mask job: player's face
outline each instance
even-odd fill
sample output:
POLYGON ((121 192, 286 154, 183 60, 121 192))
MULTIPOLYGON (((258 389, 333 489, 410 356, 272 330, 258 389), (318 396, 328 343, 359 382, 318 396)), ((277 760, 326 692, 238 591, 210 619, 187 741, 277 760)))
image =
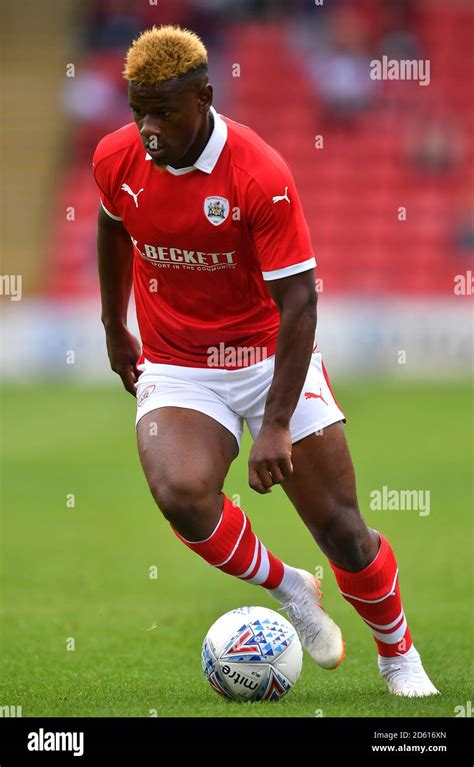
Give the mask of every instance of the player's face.
POLYGON ((147 84, 141 85, 129 83, 129 102, 144 146, 156 166, 170 165, 174 167, 184 167, 192 165, 199 155, 206 138, 207 126, 206 115, 212 100, 212 88, 208 85, 198 91, 190 85, 184 88, 173 83, 164 84, 157 86, 147 84))

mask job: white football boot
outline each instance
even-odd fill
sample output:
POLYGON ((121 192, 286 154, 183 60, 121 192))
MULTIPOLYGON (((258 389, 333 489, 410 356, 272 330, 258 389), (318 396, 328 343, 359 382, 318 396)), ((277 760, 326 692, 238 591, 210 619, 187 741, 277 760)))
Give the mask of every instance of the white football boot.
POLYGON ((391 693, 398 696, 411 697, 422 697, 440 694, 439 690, 433 685, 423 667, 420 656, 413 645, 405 654, 394 657, 385 658, 387 657, 378 656, 378 665, 380 673, 387 683, 391 693))
POLYGON ((335 669, 340 665, 345 657, 345 643, 340 629, 325 611, 321 604, 321 600, 323 595, 320 589, 320 581, 308 572, 297 568, 291 568, 301 575, 299 582, 292 591, 291 598, 284 599, 277 589, 266 591, 283 604, 279 610, 285 610, 291 623, 295 628, 303 646, 315 661, 322 667, 326 669, 335 669))

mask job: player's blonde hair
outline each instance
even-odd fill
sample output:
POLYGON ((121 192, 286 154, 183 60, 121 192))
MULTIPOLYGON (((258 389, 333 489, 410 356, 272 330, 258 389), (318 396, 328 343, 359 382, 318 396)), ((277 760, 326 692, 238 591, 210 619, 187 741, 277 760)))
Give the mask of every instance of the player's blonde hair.
POLYGON ((159 27, 153 27, 143 32, 132 44, 127 53, 125 61, 124 78, 128 81, 153 84, 181 76, 203 65, 207 65, 208 58, 206 48, 198 36, 193 32, 175 25, 163 25, 159 27))

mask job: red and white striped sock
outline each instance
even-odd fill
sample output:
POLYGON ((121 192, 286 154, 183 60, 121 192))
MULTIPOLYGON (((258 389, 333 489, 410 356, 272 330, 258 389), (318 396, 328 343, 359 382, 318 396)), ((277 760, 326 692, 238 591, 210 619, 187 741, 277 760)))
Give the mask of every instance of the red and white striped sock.
POLYGON ((396 558, 388 540, 379 532, 380 544, 379 550, 373 561, 363 570, 353 573, 342 569, 330 562, 340 590, 345 599, 350 602, 372 631, 380 656, 391 657, 405 653, 411 648, 413 643, 402 606, 396 558))
POLYGON ((188 541, 172 527, 178 538, 187 546, 213 566, 250 583, 260 585, 268 589, 278 589, 275 596, 282 590, 285 594, 293 590, 300 579, 299 574, 268 551, 252 530, 250 521, 243 510, 234 504, 224 494, 224 503, 221 517, 211 536, 201 541, 188 541))

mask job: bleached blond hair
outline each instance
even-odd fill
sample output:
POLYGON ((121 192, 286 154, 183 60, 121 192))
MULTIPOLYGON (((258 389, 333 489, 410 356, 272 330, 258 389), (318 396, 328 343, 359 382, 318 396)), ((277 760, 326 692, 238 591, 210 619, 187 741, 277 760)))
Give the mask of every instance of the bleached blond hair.
POLYGON ((208 58, 206 48, 198 36, 193 32, 175 25, 164 25, 146 30, 133 42, 127 53, 123 75, 128 82, 146 83, 153 84, 179 77, 207 64, 208 58))

